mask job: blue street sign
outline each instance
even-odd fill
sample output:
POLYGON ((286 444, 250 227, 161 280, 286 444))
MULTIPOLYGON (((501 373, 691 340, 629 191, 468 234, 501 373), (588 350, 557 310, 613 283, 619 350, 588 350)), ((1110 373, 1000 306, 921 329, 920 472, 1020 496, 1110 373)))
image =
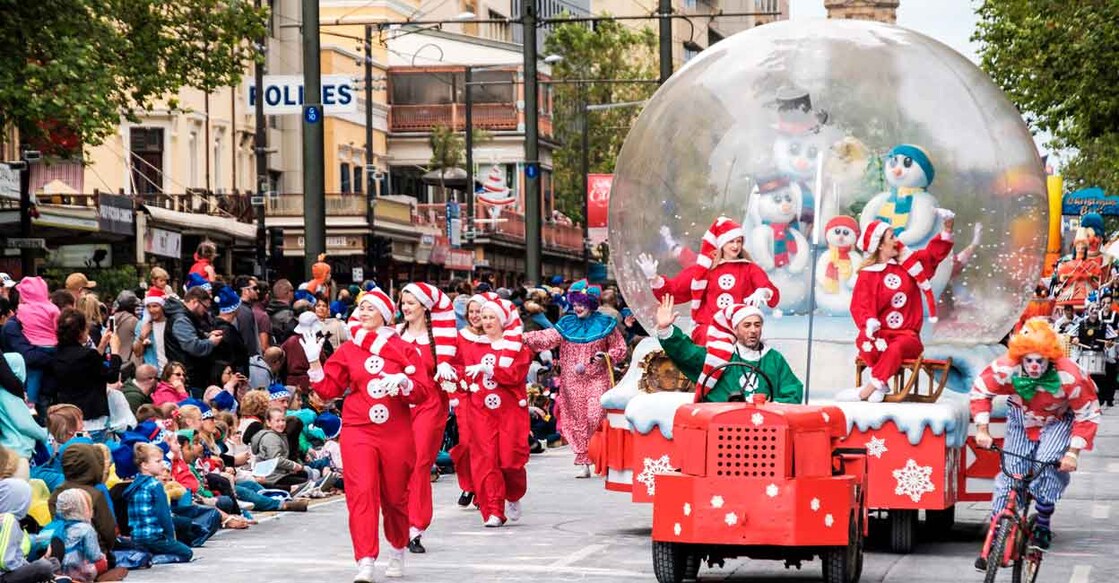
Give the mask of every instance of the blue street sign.
POLYGON ((529 179, 536 179, 539 175, 539 167, 537 163, 531 162, 533 163, 527 163, 525 167, 525 176, 529 179))
POLYGON ((304 120, 308 123, 312 124, 319 123, 322 117, 322 113, 319 105, 304 105, 304 120))

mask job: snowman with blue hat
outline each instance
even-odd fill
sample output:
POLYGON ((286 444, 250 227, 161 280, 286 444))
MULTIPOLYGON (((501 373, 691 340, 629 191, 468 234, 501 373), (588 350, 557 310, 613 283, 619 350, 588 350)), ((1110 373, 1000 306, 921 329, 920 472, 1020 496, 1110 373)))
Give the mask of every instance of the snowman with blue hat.
POLYGON ((913 250, 923 249, 930 239, 944 228, 938 213, 938 201, 928 190, 935 177, 935 168, 926 150, 919 146, 910 144, 901 144, 891 149, 886 156, 884 166, 885 179, 890 189, 873 197, 863 209, 860 219, 860 230, 865 232, 868 225, 877 219, 892 227, 896 238, 907 247, 913 250))

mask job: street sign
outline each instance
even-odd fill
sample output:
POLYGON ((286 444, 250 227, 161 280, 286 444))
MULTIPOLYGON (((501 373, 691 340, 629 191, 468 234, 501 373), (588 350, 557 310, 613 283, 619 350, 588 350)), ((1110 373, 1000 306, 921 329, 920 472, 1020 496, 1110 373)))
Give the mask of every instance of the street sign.
POLYGON ((316 105, 306 105, 304 108, 304 120, 308 123, 315 124, 320 122, 322 115, 320 107, 316 105))
POLYGON ((19 249, 46 249, 46 241, 42 238, 8 238, 6 241, 6 248, 19 249))
POLYGON ((256 195, 250 197, 251 205, 255 207, 264 205, 264 196, 254 196, 256 195))
MULTIPOLYGON (((304 103, 304 94, 303 77, 299 75, 265 75, 264 80, 264 115, 288 115, 299 114, 304 103)), ((321 97, 320 102, 325 108, 327 114, 332 115, 357 112, 357 101, 354 80, 348 75, 323 75, 321 81, 321 97)), ((254 84, 250 82, 246 86, 248 93, 248 102, 250 110, 255 106, 257 90, 254 84)))
POLYGON ((531 179, 536 179, 539 175, 539 168, 538 164, 534 162, 526 163, 525 170, 525 174, 526 178, 531 179))
POLYGON ((359 283, 364 281, 364 274, 363 267, 352 267, 352 282, 359 283))

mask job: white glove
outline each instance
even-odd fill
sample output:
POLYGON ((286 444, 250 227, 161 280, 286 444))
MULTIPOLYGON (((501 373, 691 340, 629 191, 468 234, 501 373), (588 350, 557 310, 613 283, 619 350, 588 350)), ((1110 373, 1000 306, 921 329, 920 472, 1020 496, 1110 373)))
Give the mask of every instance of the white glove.
POLYGON ((457 378, 457 374, 454 368, 448 362, 442 362, 437 365, 435 379, 437 381, 448 381, 453 383, 457 378))
POLYGON ((465 369, 466 374, 471 378, 476 378, 480 373, 486 377, 492 377, 494 370, 492 366, 490 365, 480 363, 475 365, 467 366, 465 369))
POLYGON ((865 333, 868 339, 874 339, 876 333, 881 327, 881 323, 876 319, 868 319, 866 323, 865 333))
POLYGON ((658 264, 660 263, 647 254, 641 253, 636 260, 636 264, 646 279, 653 280, 658 277, 657 270, 658 264))
POLYGON ((377 386, 393 397, 400 393, 407 397, 411 392, 412 386, 412 382, 405 373, 393 373, 384 375, 377 382, 377 386))
POLYGON ((976 246, 980 244, 982 233, 983 225, 980 223, 976 223, 973 228, 973 237, 971 241, 971 246, 976 246))
POLYGON ((299 341, 308 363, 318 362, 320 358, 325 339, 317 337, 313 332, 308 331, 304 333, 299 341))
POLYGON ((745 303, 749 304, 766 305, 773 295, 772 289, 762 287, 757 289, 747 298, 745 303))
POLYGON ((946 221, 952 219, 956 216, 954 212, 948 209, 942 208, 937 208, 936 211, 938 216, 942 221, 946 221))

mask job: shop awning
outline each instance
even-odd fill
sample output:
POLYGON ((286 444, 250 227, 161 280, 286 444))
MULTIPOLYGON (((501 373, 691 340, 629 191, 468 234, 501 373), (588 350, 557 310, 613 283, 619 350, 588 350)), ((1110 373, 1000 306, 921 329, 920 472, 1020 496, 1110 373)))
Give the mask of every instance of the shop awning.
POLYGON ((143 205, 142 207, 151 217, 152 221, 176 227, 188 233, 197 233, 211 235, 218 233, 237 239, 252 241, 256 239, 256 226, 252 224, 242 223, 233 219, 203 214, 195 214, 169 210, 155 206, 143 205))

